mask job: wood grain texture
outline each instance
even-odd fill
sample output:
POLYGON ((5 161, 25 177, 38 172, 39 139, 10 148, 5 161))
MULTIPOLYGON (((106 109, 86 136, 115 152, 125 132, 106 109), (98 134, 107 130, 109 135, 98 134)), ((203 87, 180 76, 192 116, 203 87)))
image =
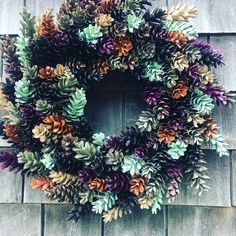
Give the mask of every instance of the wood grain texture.
POLYGON ((27 10, 28 10, 34 15, 38 16, 42 14, 45 8, 46 9, 53 9, 54 14, 57 14, 61 4, 65 1, 63 0, 49 0, 51 1, 45 0, 26 0, 26 6, 27 10))
POLYGON ((236 206, 236 151, 232 151, 231 158, 231 164, 232 162, 231 169, 232 167, 231 172, 231 192, 232 198, 231 196, 232 201, 232 205, 235 206, 236 206))
POLYGON ((168 214, 168 236, 213 236, 221 236, 223 235, 228 236, 236 236, 236 208, 224 208, 194 207, 184 206, 186 207, 173 206, 169 207, 168 214))
POLYGON ((20 31, 20 17, 19 13, 22 11, 23 7, 24 0, 13 0, 15 1, 9 0, 1 0, 0 3, 0 10, 1 8, 0 15, 0 34, 18 34, 20 31))
POLYGON ((126 216, 113 222, 104 224, 104 236, 141 236, 145 235, 150 236, 163 236, 165 235, 164 214, 164 210, 160 211, 157 215, 152 215, 149 211, 141 210, 137 210, 134 214, 126 216))
POLYGON ((210 41, 213 47, 219 48, 222 53, 223 53, 226 65, 222 67, 216 68, 215 72, 217 76, 222 82, 229 91, 236 91, 236 82, 235 84, 236 78, 235 55, 236 55, 236 36, 231 36, 221 35, 219 36, 212 36, 210 37, 210 41))
MULTIPOLYGON (((196 28, 198 32, 205 33, 215 33, 232 32, 236 32, 236 26, 235 28, 236 20, 235 14, 236 10, 236 7, 235 0, 227 0, 223 1, 217 0, 219 1, 213 0, 188 0, 187 2, 192 4, 198 7, 199 11, 199 16, 195 19, 191 20, 191 21, 196 28)), ((168 6, 171 6, 170 7, 179 3, 183 3, 185 1, 173 0, 168 0, 168 6)))
POLYGON ((206 159, 207 165, 209 169, 208 174, 212 179, 207 183, 212 189, 207 192, 203 193, 201 197, 197 195, 192 192, 192 189, 188 188, 186 182, 183 181, 182 186, 181 184, 180 194, 175 201, 170 204, 173 205, 187 205, 210 206, 222 206, 224 207, 231 206, 230 185, 230 171, 231 173, 230 164, 230 157, 224 156, 220 157, 213 151, 205 151, 206 155, 206 159))
POLYGON ((0 235, 3 236, 12 236, 16 235, 23 236, 40 236, 41 226, 40 205, 24 204, 0 204, 0 226, 1 224, 0 231, 0 235))
POLYGON ((1 178, 0 185, 1 192, 0 195, 0 203, 20 203, 22 198, 22 176, 19 175, 21 174, 15 174, 6 170, 0 170, 0 180, 1 178))
POLYGON ((67 205, 45 205, 45 224, 44 235, 47 236, 55 236, 53 235, 62 236, 72 236, 76 235, 91 236, 100 236, 101 234, 101 220, 99 216, 94 214, 92 214, 82 219, 77 223, 73 224, 72 222, 68 222, 66 219, 67 217, 67 213, 71 206, 67 205))

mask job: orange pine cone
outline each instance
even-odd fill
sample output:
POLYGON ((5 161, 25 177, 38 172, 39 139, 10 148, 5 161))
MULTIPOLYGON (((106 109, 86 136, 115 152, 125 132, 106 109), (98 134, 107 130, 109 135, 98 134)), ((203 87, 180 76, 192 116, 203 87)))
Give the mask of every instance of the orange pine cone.
POLYGON ((92 64, 92 68, 97 70, 98 71, 102 74, 107 74, 109 69, 109 68, 106 62, 104 61, 99 60, 97 61, 92 64))
POLYGON ((101 3, 100 7, 98 8, 98 12, 101 13, 111 13, 113 9, 117 9, 116 8, 119 3, 119 0, 103 0, 101 3))
POLYGON ((175 140, 175 136, 176 132, 175 131, 164 127, 160 127, 157 133, 158 140, 161 142, 166 142, 168 144, 172 143, 175 140))
POLYGON ((205 128, 204 135, 203 133, 204 138, 209 139, 213 139, 217 133, 218 129, 217 127, 217 123, 215 122, 214 118, 209 117, 209 118, 206 119, 205 124, 206 130, 205 128))
POLYGON ((37 30, 37 34, 38 36, 42 36, 44 35, 49 36, 53 35, 56 31, 56 26, 54 22, 54 16, 52 14, 52 10, 48 10, 50 11, 45 11, 43 15, 39 18, 38 23, 37 30))
POLYGON ((3 130, 8 138, 14 143, 17 144, 19 144, 21 141, 20 135, 15 126, 9 124, 5 124, 3 130))
POLYGON ((173 99, 178 99, 182 97, 185 97, 187 95, 188 87, 186 86, 184 86, 183 81, 179 81, 178 83, 173 89, 171 94, 173 99))
POLYGON ((90 189, 94 189, 100 192, 104 191, 105 189, 105 185, 106 187, 105 180, 103 179, 101 179, 97 177, 90 182, 89 187, 90 189))
POLYGON ((51 66, 46 66, 46 68, 42 68, 39 70, 39 74, 38 74, 40 78, 46 80, 50 81, 54 80, 55 76, 54 72, 54 68, 50 67, 51 66))
POLYGON ((145 191, 145 181, 143 177, 139 175, 135 176, 134 175, 130 181, 130 184, 131 186, 129 191, 137 196, 145 191))
POLYGON ((31 185, 32 189, 36 189, 47 190, 52 188, 53 184, 48 178, 44 177, 41 177, 33 179, 30 181, 30 187, 31 185))
POLYGON ((173 42, 177 44, 181 44, 181 43, 183 44, 187 42, 188 41, 188 37, 184 34, 177 32, 173 31, 169 31, 168 34, 168 41, 173 42))
POLYGON ((68 134, 72 132, 72 126, 67 124, 65 120, 61 119, 58 115, 50 115, 52 116, 48 116, 43 119, 43 123, 44 123, 46 128, 53 133, 57 135, 64 135, 68 134))
POLYGON ((115 49, 117 52, 119 57, 120 56, 127 56, 130 50, 132 50, 133 46, 132 43, 128 37, 126 37, 120 36, 122 37, 118 37, 115 41, 115 49))

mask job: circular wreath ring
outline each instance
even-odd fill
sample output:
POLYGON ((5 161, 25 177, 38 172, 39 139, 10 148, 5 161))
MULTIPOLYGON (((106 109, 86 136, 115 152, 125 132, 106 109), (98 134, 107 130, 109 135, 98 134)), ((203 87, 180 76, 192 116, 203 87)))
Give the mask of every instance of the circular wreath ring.
POLYGON ((8 37, 2 38, 7 77, 2 86, 2 105, 8 113, 2 124, 3 136, 16 146, 17 150, 13 152, 0 152, 0 160, 3 168, 33 175, 31 185, 33 189, 42 189, 49 199, 72 203, 74 207, 69 214, 70 219, 76 220, 90 210, 102 214, 106 222, 131 212, 135 205, 149 209, 154 213, 159 209, 165 195, 170 202, 178 195, 182 176, 187 175, 191 187, 200 194, 209 189, 206 183, 207 177, 203 151, 201 149, 201 144, 207 144, 221 155, 227 155, 226 145, 218 131, 218 126, 210 114, 215 104, 226 105, 233 101, 209 68, 224 64, 222 54, 207 43, 197 40, 197 32, 187 19, 197 16, 197 9, 187 4, 166 9, 146 10, 150 3, 146 0, 91 0, 85 1, 71 0, 65 2, 61 7, 56 21, 51 10, 47 10, 36 20, 25 9, 22 14, 21 35, 15 40, 8 37), (140 81, 147 109, 141 113, 135 125, 129 128, 120 135, 107 137, 102 133, 93 133, 91 127, 84 116, 84 110, 86 103, 86 89, 94 82, 102 80, 111 71, 127 71, 140 81))

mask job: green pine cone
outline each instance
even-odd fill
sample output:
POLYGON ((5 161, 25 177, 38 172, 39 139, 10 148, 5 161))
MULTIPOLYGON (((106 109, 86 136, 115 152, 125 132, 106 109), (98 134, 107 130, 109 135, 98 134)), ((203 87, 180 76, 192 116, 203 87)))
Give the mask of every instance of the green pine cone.
POLYGON ((214 107, 214 106, 212 98, 205 94, 201 91, 200 90, 192 94, 192 98, 191 96, 190 102, 196 110, 202 113, 210 113, 214 107))
POLYGON ((161 81, 164 79, 162 78, 164 73, 163 68, 163 66, 157 62, 153 61, 151 62, 146 63, 145 74, 145 76, 148 80, 153 81, 161 81))
POLYGON ((18 163, 23 164, 25 170, 30 170, 32 172, 43 173, 45 171, 45 167, 44 167, 43 163, 41 163, 40 159, 39 154, 35 152, 35 153, 29 151, 26 151, 18 153, 17 158, 18 156, 18 163))
POLYGON ((76 88, 77 80, 75 77, 76 76, 70 76, 72 77, 61 78, 57 84, 56 86, 58 93, 58 95, 62 97, 62 98, 67 97, 72 93, 75 92, 76 88))
POLYGON ((98 149, 96 149, 94 145, 89 143, 90 142, 79 141, 81 142, 75 143, 75 148, 74 146, 73 150, 76 154, 75 158, 81 161, 82 161, 87 165, 91 164, 91 163, 95 158, 99 152, 98 153, 98 149))
POLYGON ((151 132, 153 130, 157 129, 159 123, 158 119, 157 119, 155 114, 149 111, 142 111, 142 112, 139 117, 138 121, 136 123, 141 132, 148 131, 146 132, 151 132))
POLYGON ((133 176, 134 175, 140 173, 140 171, 142 167, 145 163, 144 160, 138 158, 132 155, 133 156, 125 157, 124 160, 124 164, 123 162, 122 169, 123 173, 128 172, 133 176))
POLYGON ((102 36, 102 32, 100 31, 101 29, 99 26, 95 25, 94 26, 90 24, 88 27, 84 28, 82 32, 81 33, 81 34, 87 42, 94 44, 98 43, 97 42, 97 39, 102 36))
POLYGON ((182 141, 177 140, 177 141, 172 143, 167 146, 169 146, 169 150, 167 151, 170 156, 174 159, 179 159, 179 157, 184 156, 186 150, 188 145, 182 141))
POLYGON ((69 100, 68 104, 65 107, 63 113, 69 120, 76 121, 82 116, 84 115, 84 108, 86 104, 87 100, 86 99, 85 91, 82 89, 76 89, 76 91, 74 92, 69 100))
POLYGON ((15 85, 15 92, 16 102, 23 103, 27 103, 30 99, 34 97, 35 88, 33 86, 30 81, 25 78, 22 78, 22 79, 16 82, 15 85))
POLYGON ((124 157, 123 153, 121 152, 116 151, 114 152, 108 152, 106 156, 106 164, 111 166, 111 168, 115 171, 119 169, 120 168, 120 164, 123 163, 124 157))
POLYGON ((41 100, 37 100, 36 105, 36 111, 37 111, 41 114, 46 115, 51 114, 53 110, 53 106, 50 104, 49 104, 47 100, 43 100, 39 99, 41 100))
POLYGON ((128 29, 132 34, 134 30, 134 29, 138 29, 141 24, 143 21, 140 17, 137 17, 137 16, 133 14, 129 14, 127 18, 128 29))
POLYGON ((139 56, 139 57, 141 60, 144 59, 150 59, 154 57, 156 53, 156 48, 154 43, 144 41, 137 46, 137 52, 139 56))

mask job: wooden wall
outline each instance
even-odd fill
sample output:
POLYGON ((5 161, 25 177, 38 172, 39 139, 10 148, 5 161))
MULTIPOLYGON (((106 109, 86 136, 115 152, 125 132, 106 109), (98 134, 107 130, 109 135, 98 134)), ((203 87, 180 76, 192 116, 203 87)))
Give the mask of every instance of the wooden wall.
MULTIPOLYGON (((221 108, 215 110, 215 115, 221 127, 221 133, 225 135, 229 143, 230 156, 220 158, 211 151, 206 151, 209 165, 209 173, 212 178, 210 183, 212 190, 201 197, 194 195, 183 185, 181 194, 177 201, 171 205, 166 204, 157 216, 145 211, 138 211, 133 215, 104 225, 98 215, 92 215, 82 220, 77 224, 68 223, 65 219, 68 205, 49 202, 41 195, 28 187, 28 178, 16 176, 5 171, 0 171, 0 236, 50 236, 54 235, 65 236, 79 235, 84 236, 134 236, 144 235, 151 236, 219 236, 223 235, 230 236, 236 236, 236 150, 236 106, 226 109, 221 108)), ((236 7, 235 0, 188 0, 197 5, 201 14, 194 23, 202 38, 210 42, 216 47, 221 48, 225 56, 226 66, 217 70, 217 74, 229 91, 236 91, 236 7)), ((109 78, 106 86, 100 85, 94 94, 89 96, 90 108, 87 112, 88 116, 93 118, 94 125, 98 131, 106 130, 106 134, 117 133, 128 125, 132 124, 137 117, 143 105, 139 94, 134 83, 124 86, 123 82, 130 78, 109 78)), ((24 6, 35 14, 39 14, 44 7, 52 7, 58 9, 62 0, 0 0, 0 34, 6 34, 16 35, 19 31, 19 17, 18 13, 24 6)), ((155 0, 154 6, 170 6, 180 1, 174 0, 155 0)), ((2 149, 7 148, 7 144, 1 140, 0 145, 2 149)), ((4 75, 1 62, 0 71, 4 75)))

